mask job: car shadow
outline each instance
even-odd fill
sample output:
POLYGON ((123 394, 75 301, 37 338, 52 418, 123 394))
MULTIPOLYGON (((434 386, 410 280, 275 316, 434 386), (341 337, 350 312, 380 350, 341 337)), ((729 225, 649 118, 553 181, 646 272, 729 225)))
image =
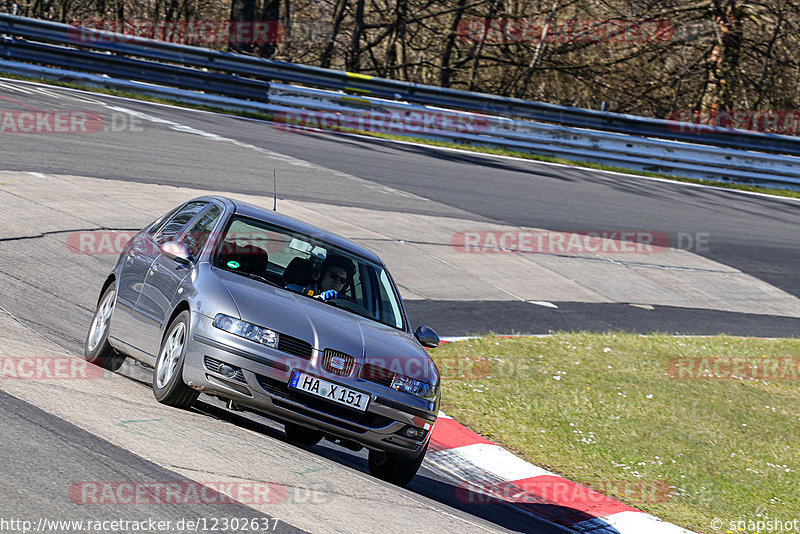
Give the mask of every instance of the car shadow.
MULTIPOLYGON (((424 462, 416 476, 404 489, 415 494, 429 505, 443 505, 476 519, 509 531, 542 534, 561 534, 575 531, 568 526, 581 522, 584 529, 601 531, 605 534, 614 534, 618 531, 600 519, 579 510, 557 504, 544 498, 525 493, 523 502, 515 502, 469 490, 465 480, 459 480, 424 462)), ((355 452, 324 440, 313 446, 301 445, 287 438, 280 423, 259 414, 247 411, 231 411, 218 399, 202 395, 189 411, 219 419, 254 432, 286 443, 350 468, 370 478, 366 450, 355 452)), ((152 381, 152 370, 139 364, 125 364, 120 374, 149 389, 152 381)), ((509 491, 502 487, 500 495, 509 495, 509 491)), ((380 484, 389 484, 375 479, 380 484)))
MULTIPOLYGON (((446 506, 510 531, 542 534, 575 532, 567 526, 580 522, 592 521, 592 529, 600 529, 607 534, 615 534, 616 529, 591 515, 575 509, 559 505, 540 497, 534 502, 513 503, 496 498, 484 497, 465 490, 463 484, 452 480, 432 466, 424 463, 418 474, 404 489, 434 503, 446 506)), ((283 431, 279 429, 280 424, 252 412, 233 412, 221 406, 207 402, 216 400, 200 397, 191 410, 223 420, 252 431, 276 439, 351 468, 370 477, 366 451, 354 452, 324 440, 317 445, 305 446, 288 439, 283 431)))

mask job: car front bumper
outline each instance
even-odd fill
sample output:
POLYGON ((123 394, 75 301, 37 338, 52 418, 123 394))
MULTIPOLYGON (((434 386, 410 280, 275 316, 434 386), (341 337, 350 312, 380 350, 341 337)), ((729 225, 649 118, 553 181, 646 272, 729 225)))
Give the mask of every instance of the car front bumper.
POLYGON ((191 335, 189 339, 184 363, 183 378, 186 384, 206 394, 232 400, 237 404, 283 422, 291 422, 318 429, 326 434, 356 442, 368 448, 412 458, 417 456, 429 439, 437 414, 438 403, 430 403, 420 399, 410 398, 417 406, 404 402, 409 395, 376 383, 359 378, 360 368, 358 363, 349 377, 335 376, 321 368, 319 354, 315 349, 310 359, 290 355, 213 328, 211 318, 194 315, 191 335), (295 368, 369 395, 370 401, 366 411, 362 412, 289 387, 288 383, 295 368), (407 437, 404 432, 410 426, 427 429, 424 439, 419 440, 407 437))

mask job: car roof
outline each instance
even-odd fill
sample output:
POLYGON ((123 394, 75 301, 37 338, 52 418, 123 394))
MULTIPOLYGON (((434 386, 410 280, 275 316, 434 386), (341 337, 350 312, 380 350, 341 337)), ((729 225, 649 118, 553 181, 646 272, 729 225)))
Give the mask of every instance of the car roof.
POLYGON ((313 238, 330 244, 343 250, 383 266, 383 261, 373 252, 367 248, 343 237, 291 217, 241 201, 214 195, 216 196, 201 197, 194 200, 209 199, 216 199, 229 206, 236 214, 266 222, 313 238))

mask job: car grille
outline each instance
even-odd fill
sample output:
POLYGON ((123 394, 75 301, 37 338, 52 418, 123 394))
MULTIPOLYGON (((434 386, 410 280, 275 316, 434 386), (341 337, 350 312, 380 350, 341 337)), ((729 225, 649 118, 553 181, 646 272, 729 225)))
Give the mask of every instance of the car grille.
POLYGON ((247 383, 243 373, 241 369, 231 366, 212 358, 205 356, 204 359, 204 364, 207 369, 211 371, 220 374, 224 374, 220 372, 221 366, 226 365, 230 368, 235 370, 234 375, 230 377, 225 376, 228 378, 244 383, 247 383))
POLYGON ((367 363, 362 366, 361 373, 361 378, 373 382, 390 387, 396 372, 390 370, 370 363, 367 363))
POLYGON ((342 376, 350 376, 356 360, 351 356, 341 352, 326 348, 323 352, 322 366, 326 370, 331 373, 342 376))
POLYGON ((368 412, 360 412, 295 391, 289 388, 287 384, 281 381, 260 375, 255 375, 260 386, 271 395, 297 403, 316 411, 322 412, 332 417, 326 417, 283 403, 276 403, 285 408, 294 411, 339 427, 346 428, 352 431, 363 433, 363 429, 345 425, 333 418, 344 420, 364 427, 375 428, 383 428, 394 422, 392 419, 368 412))
POLYGON ((306 359, 310 359, 312 352, 312 345, 305 341, 285 334, 279 333, 278 338, 278 350, 284 352, 306 359))

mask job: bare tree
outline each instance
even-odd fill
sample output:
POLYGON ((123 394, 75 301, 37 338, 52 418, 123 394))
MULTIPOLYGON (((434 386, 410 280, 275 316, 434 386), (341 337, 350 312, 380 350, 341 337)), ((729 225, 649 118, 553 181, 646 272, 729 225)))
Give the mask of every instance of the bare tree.
POLYGON ((347 5, 347 0, 336 0, 336 2, 333 17, 332 32, 330 38, 327 42, 325 48, 322 53, 319 63, 322 68, 330 68, 336 41, 339 34, 347 5))
POLYGON ((450 87, 453 70, 451 66, 451 59, 454 52, 458 29, 463 19, 467 0, 457 0, 456 8, 452 14, 450 22, 448 25, 448 31, 445 37, 443 50, 441 58, 441 68, 439 80, 439 84, 443 87, 450 87))
POLYGON ((365 0, 355 0, 355 16, 354 26, 350 43, 350 47, 346 56, 346 70, 353 72, 360 72, 361 54, 362 53, 361 46, 362 33, 364 29, 364 8, 365 0))
MULTIPOLYGON (((232 24, 241 23, 251 23, 255 20, 256 4, 256 0, 231 0, 230 20, 232 24)), ((229 45, 232 50, 238 52, 251 53, 253 50, 252 42, 240 42, 237 38, 232 38, 229 45)))
MULTIPOLYGON (((276 0, 17 0, 19 15, 69 22, 91 20, 122 22, 139 20, 192 22, 207 20, 281 23, 283 33, 271 33, 269 42, 230 42, 235 51, 410 81, 592 108, 606 102, 609 110, 660 117, 682 110, 693 111, 795 109, 800 105, 800 88, 796 82, 800 68, 800 4, 795 0, 524 0, 276 0)), ((0 0, 0 9, 9 10, 10 0, 0 0)))

